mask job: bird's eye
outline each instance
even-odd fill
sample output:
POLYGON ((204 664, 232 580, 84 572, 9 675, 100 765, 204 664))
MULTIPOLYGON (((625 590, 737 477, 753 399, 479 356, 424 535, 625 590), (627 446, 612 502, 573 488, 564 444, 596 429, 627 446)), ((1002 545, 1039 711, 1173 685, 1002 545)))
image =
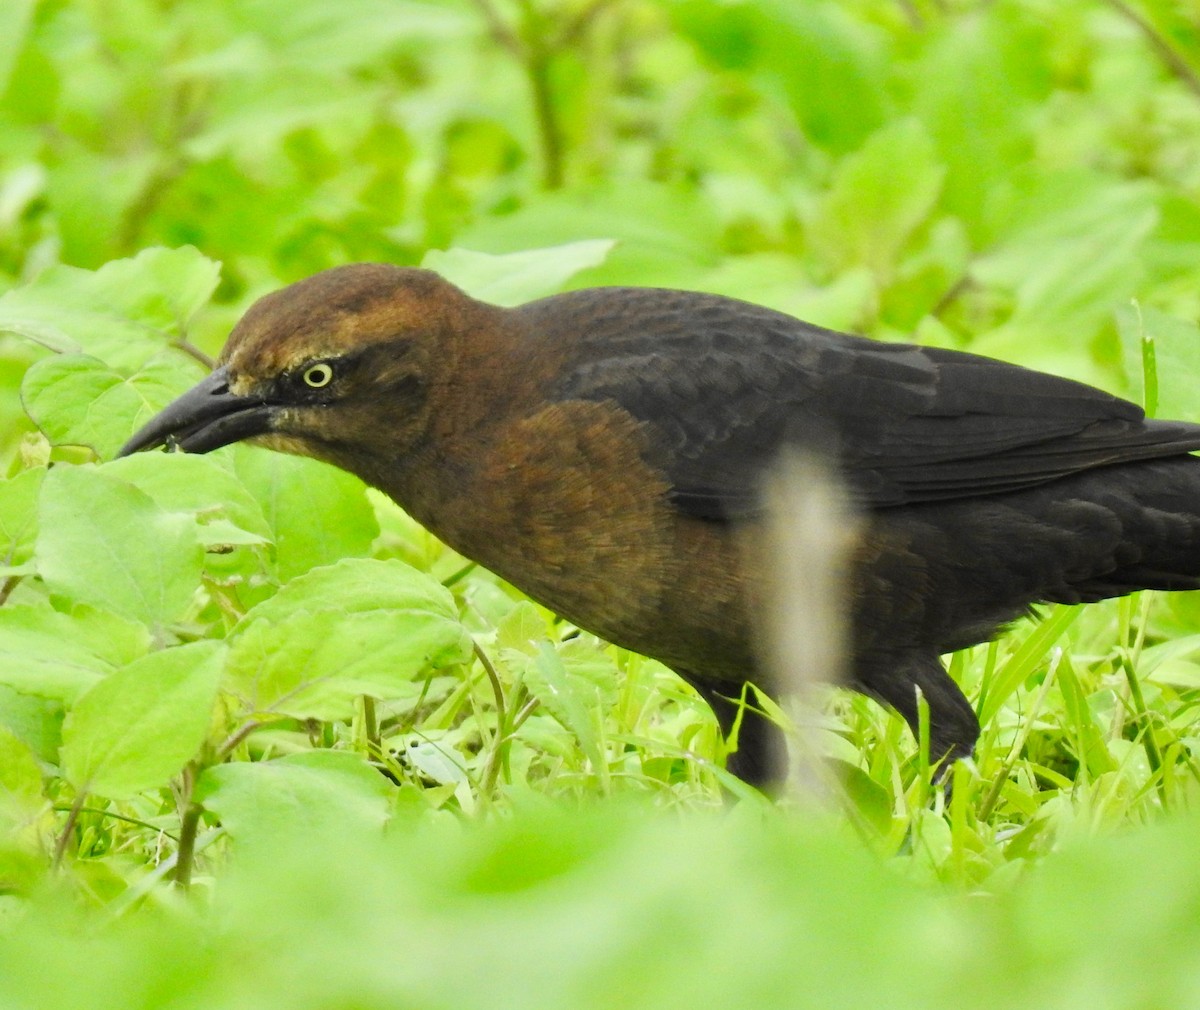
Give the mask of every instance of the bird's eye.
POLYGON ((334 373, 332 367, 328 364, 323 362, 309 366, 303 374, 303 381, 311 388, 321 388, 329 384, 332 380, 334 373))

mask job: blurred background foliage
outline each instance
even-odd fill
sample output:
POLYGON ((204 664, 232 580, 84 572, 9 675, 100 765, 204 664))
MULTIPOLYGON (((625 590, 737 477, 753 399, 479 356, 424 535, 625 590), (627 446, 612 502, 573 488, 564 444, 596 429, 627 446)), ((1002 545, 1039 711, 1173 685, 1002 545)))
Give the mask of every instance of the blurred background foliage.
POLYGON ((607 262, 574 282, 685 285, 758 300, 832 326, 959 345, 1121 385, 1112 309, 1136 293, 1144 305, 1191 319, 1196 315, 1200 108, 1194 8, 1177 0, 1005 0, 634 2, 630 0, 343 0, 339 2, 156 3, 151 0, 5 0, 0 32, 0 276, 12 284, 57 261, 91 269, 150 245, 193 244, 224 265, 218 301, 239 306, 264 290, 339 263, 368 259, 417 264, 427 250, 457 245, 495 254, 591 237, 620 240, 607 262))
POLYGON ((959 767, 948 804, 899 721, 861 697, 832 696, 816 727, 846 796, 834 817, 796 800, 778 810, 747 794, 725 815, 712 721, 669 672, 570 631, 435 543, 398 511, 345 476, 242 447, 219 457, 104 462, 136 421, 190 383, 255 296, 329 266, 366 259, 435 266, 471 290, 506 302, 589 284, 667 284, 756 300, 830 327, 977 351, 1097 383, 1167 415, 1200 419, 1200 3, 1176 0, 0 0, 0 446, 7 474, 0 500, 0 1006, 61 1005, 87 979, 89 1002, 129 1006, 848 1006, 1185 1006, 1197 1001, 1195 818, 1098 839, 1194 806, 1199 789, 1200 604, 1182 594, 1065 610, 952 661, 987 724, 975 764, 959 767), (444 665, 423 679, 360 680, 295 700, 284 662, 269 701, 250 691, 255 657, 335 644, 361 564, 388 564, 397 582, 388 604, 353 618, 401 653, 417 630, 437 640, 444 665), (183 863, 205 900, 186 903, 164 883, 183 863), (486 673, 498 675, 513 707, 497 715, 486 673), (494 653, 496 671, 470 655, 471 641, 494 653), (360 704, 362 692, 390 697, 389 711, 360 704))

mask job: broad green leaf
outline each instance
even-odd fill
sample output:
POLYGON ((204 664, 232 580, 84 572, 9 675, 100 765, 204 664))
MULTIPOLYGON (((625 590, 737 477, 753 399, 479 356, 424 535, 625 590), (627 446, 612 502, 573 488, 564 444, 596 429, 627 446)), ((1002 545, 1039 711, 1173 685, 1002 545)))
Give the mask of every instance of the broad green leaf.
POLYGON ((829 191, 822 197, 809 228, 810 239, 826 260, 838 272, 863 263, 885 278, 895 272, 899 253, 914 231, 927 220, 934 209, 945 172, 935 155, 934 146, 920 123, 912 119, 897 120, 874 134, 859 151, 840 162, 829 191))
POLYGON ((199 524, 199 534, 206 545, 226 543, 257 543, 269 541, 272 532, 259 503, 221 460, 214 456, 173 452, 169 453, 140 453, 110 462, 102 467, 102 471, 144 490, 162 508, 169 512, 182 512, 194 517, 199 524))
POLYGON ((130 375, 112 369, 97 358, 81 354, 63 354, 42 359, 29 369, 22 384, 22 400, 29 416, 55 445, 80 445, 90 447, 102 458, 112 457, 138 427, 203 376, 203 370, 194 362, 187 364, 180 354, 156 355, 130 375))
POLYGON ((228 670, 229 687, 253 710, 272 711, 300 717, 335 718, 349 715, 356 697, 363 694, 386 699, 404 698, 419 692, 413 681, 426 669, 466 662, 472 653, 471 641, 459 622, 452 595, 434 579, 398 561, 346 559, 334 565, 316 568, 293 580, 245 615, 232 634, 228 670))
POLYGON ((6 565, 17 565, 25 563, 31 557, 37 529, 36 514, 37 497, 46 469, 38 468, 25 471, 7 480, 0 481, 0 562, 6 565))
POLYGON ((852 149, 881 121, 885 100, 885 51, 879 34, 872 32, 864 20, 847 15, 836 3, 813 0, 800 4, 782 0, 744 0, 738 3, 710 3, 705 0, 675 0, 670 6, 676 25, 716 66, 755 76, 765 89, 784 93, 805 134, 821 145, 842 151, 852 149))
POLYGON ((550 630, 547 620, 534 604, 527 600, 521 600, 496 624, 496 648, 503 650, 514 650, 533 656, 537 654, 539 643, 545 641, 550 630))
POLYGON ((431 666, 464 660, 463 633, 458 623, 422 611, 381 609, 349 614, 329 609, 315 612, 300 611, 280 620, 253 620, 231 640, 226 672, 226 688, 241 699, 247 711, 328 720, 348 718, 354 714, 356 699, 364 695, 381 699, 415 701, 421 692, 420 674, 431 666))
POLYGON ((35 558, 39 572, 51 591, 78 602, 89 603, 158 628, 182 617, 190 607, 199 585, 203 554, 190 518, 166 511, 141 490, 91 467, 57 466, 48 473, 41 488, 35 558))
POLYGON ((455 237, 459 246, 491 253, 508 253, 531 248, 538 249, 588 239, 617 241, 602 264, 574 277, 573 285, 596 284, 693 285, 696 273, 717 263, 720 232, 715 215, 701 194, 681 186, 632 181, 571 192, 541 194, 510 215, 481 219, 455 237))
MULTIPOLYGON (((328 611, 341 614, 367 613, 377 611, 423 614, 458 627, 458 617, 452 593, 435 580, 401 561, 347 558, 331 565, 316 568, 296 578, 244 616, 235 630, 241 630, 256 621, 278 622, 295 614, 328 611)), ((470 643, 460 628, 453 653, 465 656, 470 653, 470 643)))
POLYGON ((33 282, 0 295, 0 332, 12 332, 59 352, 84 352, 122 371, 135 370, 160 351, 168 341, 181 337, 195 311, 206 302, 217 282, 219 266, 189 247, 175 250, 147 249, 133 259, 113 261, 95 272, 59 265, 43 271, 33 282))
POLYGON ((235 447, 235 474, 260 504, 271 532, 279 578, 284 582, 317 566, 330 564, 344 557, 367 555, 380 529, 361 480, 324 463, 252 447, 235 447))
POLYGON ((69 703, 119 666, 145 653, 149 646, 149 636, 144 626, 92 608, 80 608, 73 614, 60 613, 47 606, 8 606, 0 609, 0 684, 24 694, 69 703))
POLYGON ((63 719, 63 705, 58 701, 18 692, 0 683, 0 724, 20 739, 42 760, 48 763, 56 763, 63 719))
POLYGON ((1017 4, 991 5, 957 18, 947 19, 911 66, 911 79, 915 88, 914 108, 936 143, 940 161, 948 167, 943 206, 960 215, 976 241, 988 241, 983 212, 988 200, 1005 185, 1015 169, 1029 162, 1034 145, 1032 105, 1048 93, 1053 83, 1045 51, 1052 41, 1043 21, 1017 4))
MULTIPOLYGON (((1157 210, 1149 208, 1125 219, 1114 216, 1069 241, 1041 248, 1037 270, 1025 272, 1015 289, 1017 304, 1013 319, 1017 322, 1035 321, 1045 327, 1062 327, 1065 332, 1087 334, 1099 323, 1108 319, 1113 309, 1132 294, 1141 275, 1139 252, 1157 222, 1157 210)), ((971 269, 973 274, 986 280, 989 276, 989 261, 983 260, 971 269)))
POLYGON ((61 755, 64 777, 77 789, 113 798, 124 798, 152 788, 165 786, 199 751, 211 723, 224 652, 223 643, 205 641, 160 650, 135 661, 95 686, 74 705, 64 722, 61 755))
POLYGON ((196 784, 195 799, 219 817, 224 828, 241 843, 253 844, 257 837, 278 838, 318 827, 344 832, 380 831, 387 821, 394 786, 357 754, 332 751, 318 751, 291 755, 274 761, 223 764, 205 769, 196 784))
POLYGON ((614 240, 590 239, 553 247, 495 255, 457 248, 430 251, 423 259, 422 266, 436 271, 477 299, 504 306, 514 306, 558 292, 573 276, 583 270, 601 265, 615 244, 614 240))
MULTIPOLYGON (((601 770, 604 766, 601 729, 605 713, 615 698, 615 669, 611 661, 591 647, 566 644, 557 650, 547 641, 538 645, 537 656, 524 662, 524 680, 529 690, 555 719, 576 737, 594 769, 601 770)), ((505 654, 512 660, 519 655, 510 651, 505 654)))

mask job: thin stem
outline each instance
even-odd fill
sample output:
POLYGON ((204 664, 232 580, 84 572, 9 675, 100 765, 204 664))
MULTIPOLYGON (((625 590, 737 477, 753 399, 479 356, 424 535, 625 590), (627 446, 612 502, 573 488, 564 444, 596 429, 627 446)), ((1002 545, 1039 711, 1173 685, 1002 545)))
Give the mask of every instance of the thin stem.
POLYGON ((584 8, 564 26, 555 39, 551 48, 558 51, 576 42, 594 20, 599 15, 608 7, 612 5, 613 0, 594 0, 591 4, 584 8))
POLYGON ((543 185, 546 190, 560 189, 564 183, 563 150, 564 145, 561 127, 554 105, 550 74, 551 54, 536 47, 530 54, 525 67, 532 92, 543 159, 543 185))
POLYGON ((1174 47, 1169 40, 1152 22, 1123 0, 1105 0, 1109 5, 1138 28, 1174 75, 1196 95, 1200 97, 1200 76, 1174 47))
POLYGON ((59 867, 64 859, 68 841, 75 829, 80 814, 87 795, 86 790, 81 790, 77 795, 69 810, 65 824, 57 840, 53 861, 54 867, 59 867))
POLYGON ((507 49, 520 60, 524 61, 526 54, 526 48, 523 42, 512 30, 502 17, 491 0, 474 0, 475 5, 480 11, 488 27, 490 33, 496 41, 507 49))
POLYGON ((0 606, 4 605, 21 580, 22 576, 18 575, 9 575, 0 586, 0 606))
POLYGON ((185 353, 206 367, 211 370, 215 368, 216 362, 212 357, 194 345, 185 338, 181 338, 170 345, 185 353))
POLYGON ((506 708, 502 684, 495 668, 488 657, 477 643, 473 639, 472 644, 476 657, 484 668, 492 687, 498 711, 497 725, 502 727, 506 708))
POLYGON ((252 720, 242 725, 221 744, 217 750, 218 759, 222 759, 228 756, 238 745, 264 723, 252 720))
POLYGON ((477 563, 472 561, 468 563, 453 573, 442 581, 442 585, 447 588, 454 585, 477 567, 477 563))
MULTIPOLYGON (((84 806, 80 808, 79 813, 88 813, 111 819, 120 821, 160 833, 174 841, 178 841, 178 837, 156 825, 141 819, 123 815, 107 809, 96 807, 84 806)), ((59 812, 69 812, 73 807, 55 806, 54 811, 59 812)))

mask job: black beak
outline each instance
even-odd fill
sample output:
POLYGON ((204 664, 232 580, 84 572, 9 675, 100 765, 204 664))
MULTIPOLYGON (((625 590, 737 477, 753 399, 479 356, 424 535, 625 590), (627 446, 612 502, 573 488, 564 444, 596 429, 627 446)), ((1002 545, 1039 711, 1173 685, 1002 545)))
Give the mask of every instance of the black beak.
POLYGON ((260 397, 239 396, 230 391, 226 367, 217 369, 192 389, 172 402, 152 419, 121 448, 118 457, 160 445, 177 446, 187 452, 204 453, 234 442, 270 432, 273 415, 277 408, 260 397))

